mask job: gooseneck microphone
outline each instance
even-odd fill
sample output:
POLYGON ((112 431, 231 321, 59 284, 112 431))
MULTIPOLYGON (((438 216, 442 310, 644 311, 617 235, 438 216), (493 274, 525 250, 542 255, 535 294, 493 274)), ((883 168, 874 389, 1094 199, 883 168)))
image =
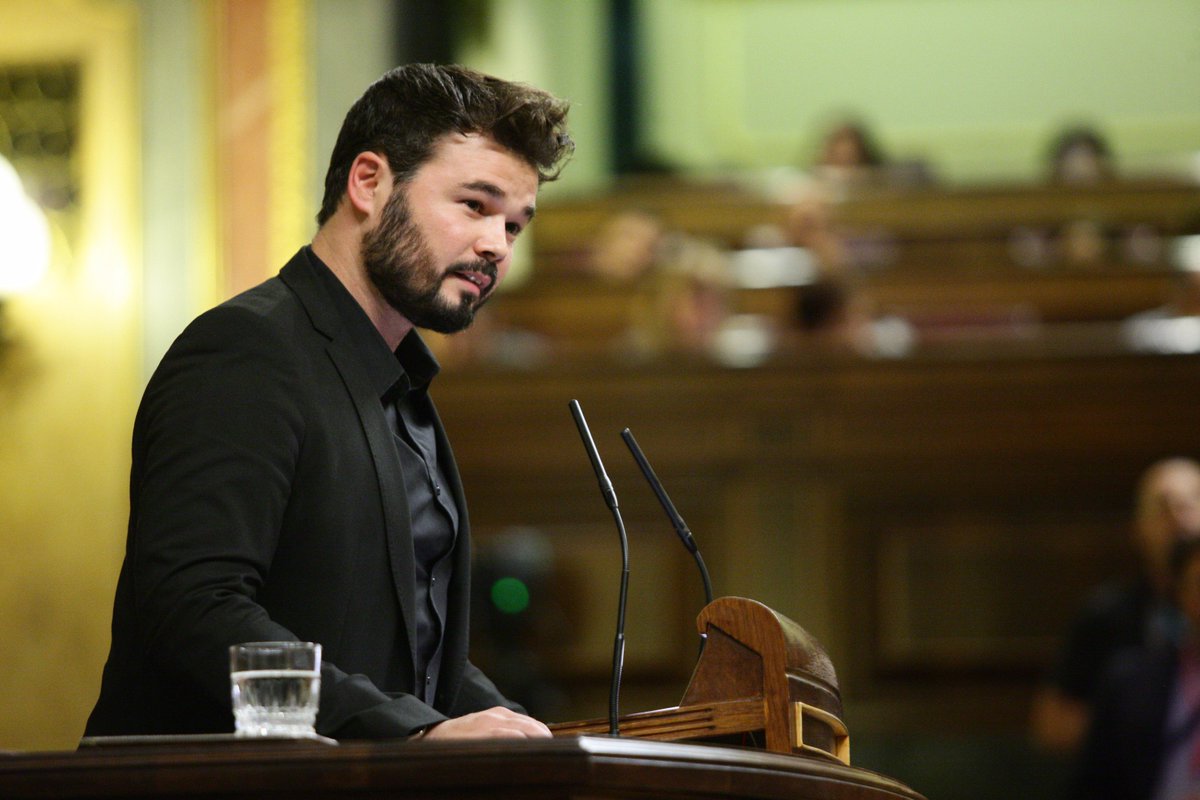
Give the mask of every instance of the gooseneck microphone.
POLYGON ((610 735, 619 736, 619 690, 623 664, 625 620, 629 573, 628 543, 624 524, 619 511, 615 492, 605 470, 578 401, 573 399, 568 404, 600 485, 601 494, 612 513, 619 533, 622 562, 622 569, 619 594, 617 621, 613 652, 613 660, 609 707, 609 723, 610 735))
MULTIPOLYGON (((705 595, 706 605, 713 603, 713 592, 709 574, 701 554, 690 530, 675 507, 635 439, 629 428, 625 428, 621 435, 647 481, 650 485, 685 548, 692 554, 701 574, 705 595)), ((706 641, 706 635, 701 633, 701 652, 706 641)))

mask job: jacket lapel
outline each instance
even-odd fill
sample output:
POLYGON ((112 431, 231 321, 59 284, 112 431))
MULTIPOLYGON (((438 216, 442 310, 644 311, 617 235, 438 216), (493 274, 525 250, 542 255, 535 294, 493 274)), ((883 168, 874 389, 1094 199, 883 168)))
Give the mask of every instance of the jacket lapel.
MULTIPOLYGON (((342 322, 303 249, 281 270, 280 277, 297 295, 316 329, 330 340, 326 350, 344 385, 353 404, 368 445, 377 477, 377 486, 382 508, 392 579, 403 620, 410 660, 415 657, 415 560, 410 525, 410 516, 399 457, 379 396, 370 382, 360 357, 342 331, 342 322)), ((416 672, 415 660, 412 664, 412 675, 416 672)))

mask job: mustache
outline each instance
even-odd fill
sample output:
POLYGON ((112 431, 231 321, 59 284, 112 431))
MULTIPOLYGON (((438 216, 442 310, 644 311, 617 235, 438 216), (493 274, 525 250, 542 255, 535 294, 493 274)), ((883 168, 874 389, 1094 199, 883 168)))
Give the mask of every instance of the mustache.
POLYGON ((489 295, 496 286, 498 278, 498 269, 495 263, 484 259, 480 259, 475 261, 465 261, 452 264, 446 272, 447 275, 457 272, 477 272, 486 276, 490 279, 483 296, 489 295))

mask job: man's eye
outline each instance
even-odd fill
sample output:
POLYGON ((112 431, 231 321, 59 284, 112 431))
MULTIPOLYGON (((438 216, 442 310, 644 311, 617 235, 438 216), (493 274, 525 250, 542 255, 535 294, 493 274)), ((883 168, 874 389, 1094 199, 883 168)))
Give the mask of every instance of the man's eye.
POLYGON ((468 199, 463 201, 466 206, 473 211, 477 212, 481 212, 483 209, 483 205, 479 200, 468 199))
POLYGON ((519 224, 515 223, 508 223, 506 226, 506 230, 509 235, 514 237, 518 236, 522 232, 522 228, 519 224))

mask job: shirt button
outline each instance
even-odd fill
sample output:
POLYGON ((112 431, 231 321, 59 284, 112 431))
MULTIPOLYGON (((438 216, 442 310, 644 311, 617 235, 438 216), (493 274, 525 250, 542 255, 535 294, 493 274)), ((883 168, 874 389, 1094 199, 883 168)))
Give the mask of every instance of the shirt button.
POLYGON ((434 486, 435 494, 440 495, 442 490, 440 484, 435 483, 434 486))

